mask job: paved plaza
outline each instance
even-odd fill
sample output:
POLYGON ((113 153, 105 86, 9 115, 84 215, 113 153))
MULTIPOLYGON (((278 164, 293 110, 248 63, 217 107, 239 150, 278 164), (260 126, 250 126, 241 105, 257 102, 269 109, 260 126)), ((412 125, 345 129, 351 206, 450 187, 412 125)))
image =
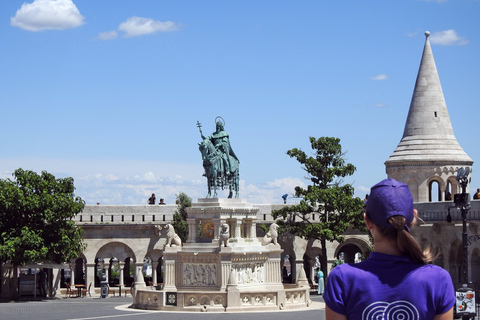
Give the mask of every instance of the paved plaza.
POLYGON ((313 302, 311 307, 295 311, 259 312, 217 313, 168 312, 162 311, 150 311, 131 309, 129 307, 132 302, 132 297, 114 297, 106 299, 92 298, 79 298, 35 300, 24 300, 13 302, 0 302, 0 319, 5 320, 29 320, 34 319, 67 320, 109 319, 131 319, 140 320, 157 319, 180 320, 188 319, 195 320, 209 320, 213 319, 230 320, 238 320, 250 318, 258 320, 265 320, 269 319, 282 320, 291 320, 299 317, 303 319, 325 319, 324 305, 322 297, 312 293, 311 299, 313 302))

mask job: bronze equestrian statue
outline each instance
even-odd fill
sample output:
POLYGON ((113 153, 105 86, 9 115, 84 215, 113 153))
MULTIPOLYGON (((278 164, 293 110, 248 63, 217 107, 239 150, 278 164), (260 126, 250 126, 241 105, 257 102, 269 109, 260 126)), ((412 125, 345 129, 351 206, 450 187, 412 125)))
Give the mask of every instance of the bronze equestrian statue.
POLYGON ((239 161, 230 145, 229 136, 224 129, 225 123, 221 117, 215 118, 216 126, 216 131, 206 138, 201 131, 201 125, 197 120, 197 126, 201 134, 203 141, 199 145, 199 149, 202 155, 203 164, 205 171, 203 175, 207 177, 207 181, 208 191, 207 198, 211 198, 213 188, 213 198, 217 198, 217 188, 226 189, 228 186, 229 192, 228 198, 232 198, 235 190, 235 198, 239 198, 239 161))

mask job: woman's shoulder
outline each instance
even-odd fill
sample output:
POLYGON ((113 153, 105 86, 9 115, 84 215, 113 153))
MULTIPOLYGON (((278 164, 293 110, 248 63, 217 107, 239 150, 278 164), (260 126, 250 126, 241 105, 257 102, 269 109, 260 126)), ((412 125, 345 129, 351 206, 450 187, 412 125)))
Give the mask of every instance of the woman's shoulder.
POLYGON ((365 263, 364 262, 360 262, 360 263, 351 264, 349 263, 338 265, 330 271, 329 277, 339 277, 343 278, 356 277, 358 276, 365 271, 362 267, 365 263))
POLYGON ((425 264, 427 265, 422 265, 421 267, 417 269, 418 271, 423 273, 427 275, 440 277, 444 277, 451 278, 450 274, 443 268, 439 266, 432 264, 425 264))

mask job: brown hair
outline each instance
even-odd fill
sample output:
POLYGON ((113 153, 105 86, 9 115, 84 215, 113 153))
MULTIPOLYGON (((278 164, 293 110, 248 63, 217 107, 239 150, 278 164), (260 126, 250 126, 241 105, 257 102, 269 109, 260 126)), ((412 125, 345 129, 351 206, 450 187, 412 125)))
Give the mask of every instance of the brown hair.
POLYGON ((409 232, 409 229, 415 224, 416 218, 407 226, 405 217, 400 215, 390 217, 387 222, 391 225, 387 227, 377 225, 379 231, 383 235, 396 246, 401 253, 407 255, 412 260, 421 264, 427 264, 433 261, 435 257, 434 257, 429 248, 424 251, 409 232))

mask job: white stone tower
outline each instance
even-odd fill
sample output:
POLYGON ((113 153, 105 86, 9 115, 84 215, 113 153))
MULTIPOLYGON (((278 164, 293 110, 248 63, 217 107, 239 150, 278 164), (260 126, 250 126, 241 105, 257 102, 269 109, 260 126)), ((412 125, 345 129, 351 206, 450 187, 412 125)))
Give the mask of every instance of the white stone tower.
POLYGON ((429 40, 430 34, 427 30, 425 45, 406 122, 403 136, 397 147, 385 163, 387 176, 406 183, 409 187, 415 202, 425 202, 432 201, 432 194, 438 193, 438 200, 442 201, 461 191, 456 179, 459 167, 468 167, 472 169, 473 160, 464 151, 455 138, 437 71, 429 40))

